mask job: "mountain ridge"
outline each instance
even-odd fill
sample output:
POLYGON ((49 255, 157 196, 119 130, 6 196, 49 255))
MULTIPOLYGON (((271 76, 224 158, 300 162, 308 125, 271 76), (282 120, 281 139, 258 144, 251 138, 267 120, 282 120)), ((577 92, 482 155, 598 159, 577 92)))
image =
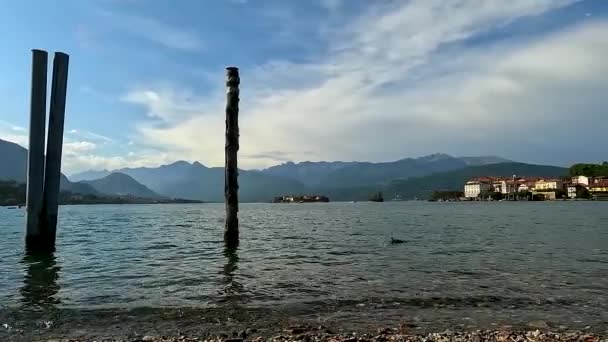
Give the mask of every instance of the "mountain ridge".
POLYGON ((88 184, 100 193, 108 195, 119 196, 132 196, 144 198, 160 198, 162 197, 144 185, 138 182, 130 176, 117 172, 113 172, 102 178, 94 180, 76 182, 79 184, 88 184))
MULTIPOLYGON (((4 161, 0 164, 0 180, 7 181, 15 181, 19 183, 25 183, 27 176, 27 163, 28 153, 27 149, 17 144, 0 139, 0 160, 4 161), (9 162, 3 162, 7 159, 9 162)), ((69 180, 67 176, 62 173, 60 176, 60 191, 84 195, 114 195, 114 194, 104 192, 104 189, 99 185, 97 189, 94 185, 87 182, 73 182, 69 180)), ((143 184, 136 185, 131 182, 129 189, 138 189, 142 191, 143 184)), ((156 199, 161 196, 154 194, 156 199)), ((112 184, 106 184, 104 186, 108 187, 112 184)), ((137 194, 131 194, 129 195, 137 196, 137 194)), ((150 195, 154 193, 151 191, 150 195)))
MULTIPOLYGON (((239 170, 239 201, 244 202, 267 202, 278 196, 288 195, 311 194, 327 195, 333 200, 365 200, 369 195, 378 191, 384 191, 388 199, 398 195, 403 198, 422 197, 431 190, 453 190, 460 189, 468 177, 484 175, 509 175, 546 176, 565 175, 566 169, 558 167, 502 161, 507 160, 497 156, 455 157, 441 152, 416 158, 407 158, 386 162, 326 162, 288 162, 260 170, 239 170)), ((79 176, 102 175, 99 179, 74 182, 62 176, 62 190, 77 192, 123 194, 131 192, 136 196, 162 196, 216 202, 224 202, 224 169, 220 167, 208 167, 198 162, 178 161, 156 167, 124 168, 116 170, 89 170, 79 176)), ((20 155, 24 180, 27 150, 13 143, 12 150, 17 147, 20 155)))
MULTIPOLYGON (((442 153, 435 153, 430 155, 414 158, 403 158, 395 161, 383 162, 306 161, 297 163, 287 162, 260 170, 239 170, 239 197, 242 202, 254 201, 252 202, 269 201, 274 197, 290 194, 321 193, 319 194, 333 193, 337 194, 336 198, 342 198, 342 194, 349 194, 354 189, 364 189, 377 190, 397 179, 405 179, 418 176, 422 176, 441 171, 446 171, 464 168, 471 164, 481 164, 493 161, 501 161, 506 159, 493 156, 469 157, 455 157, 442 153)), ((225 170, 221 167, 208 167, 198 162, 188 162, 183 160, 157 167, 122 168, 112 171, 127 174, 156 193, 166 196, 194 199, 210 202, 220 202, 224 200, 223 186, 225 170)))

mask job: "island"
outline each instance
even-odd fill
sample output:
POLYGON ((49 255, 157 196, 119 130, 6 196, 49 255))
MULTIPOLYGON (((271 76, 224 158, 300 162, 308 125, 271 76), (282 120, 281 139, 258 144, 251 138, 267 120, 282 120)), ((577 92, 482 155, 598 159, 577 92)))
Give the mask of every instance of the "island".
POLYGON ((310 203, 321 202, 326 203, 331 201, 327 196, 317 195, 290 195, 288 196, 283 196, 275 197, 272 202, 275 203, 310 203))

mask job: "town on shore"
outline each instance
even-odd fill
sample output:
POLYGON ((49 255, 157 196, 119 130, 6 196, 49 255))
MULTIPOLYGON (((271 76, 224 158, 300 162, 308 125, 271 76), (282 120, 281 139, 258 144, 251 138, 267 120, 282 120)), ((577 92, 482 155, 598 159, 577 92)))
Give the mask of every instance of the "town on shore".
POLYGON ((463 200, 548 200, 569 199, 600 200, 608 200, 608 176, 591 176, 579 175, 568 178, 519 177, 515 176, 509 177, 478 177, 471 179, 465 183, 463 200))

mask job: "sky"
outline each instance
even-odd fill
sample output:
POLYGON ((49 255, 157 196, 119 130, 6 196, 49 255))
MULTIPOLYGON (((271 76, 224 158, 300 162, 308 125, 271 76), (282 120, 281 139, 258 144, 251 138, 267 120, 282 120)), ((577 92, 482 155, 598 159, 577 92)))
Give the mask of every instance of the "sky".
POLYGON ((208 166, 224 165, 225 67, 239 66, 241 81, 239 167, 262 168, 288 161, 388 161, 440 152, 459 156, 496 155, 518 161, 566 166, 576 162, 599 162, 608 159, 608 0, 375 0, 180 0, 65 0, 59 1, 15 0, 0 2, 0 76, 0 138, 27 146, 32 48, 69 53, 70 59, 62 170, 69 174, 84 170, 163 165, 179 160, 198 161, 208 166))

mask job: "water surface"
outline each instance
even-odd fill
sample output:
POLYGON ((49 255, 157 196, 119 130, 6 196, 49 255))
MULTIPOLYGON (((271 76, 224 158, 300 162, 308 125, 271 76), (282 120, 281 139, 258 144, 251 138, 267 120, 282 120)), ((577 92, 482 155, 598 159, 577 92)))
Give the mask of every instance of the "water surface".
POLYGON ((493 325, 524 325, 540 320, 551 326, 607 328, 608 322, 608 202, 465 203, 393 202, 386 203, 272 204, 241 204, 241 242, 237 249, 226 249, 222 241, 224 206, 219 204, 61 206, 56 254, 47 258, 24 256, 24 210, 0 209, 0 318, 15 326, 26 325, 28 319, 80 320, 83 326, 101 314, 111 316, 130 311, 130 317, 146 316, 146 320, 169 313, 186 316, 190 312, 222 321, 239 312, 252 312, 251 320, 303 318, 319 322, 349 322, 356 325, 410 322, 413 327, 489 327, 493 325), (390 244, 391 237, 406 240, 403 244, 390 244))

